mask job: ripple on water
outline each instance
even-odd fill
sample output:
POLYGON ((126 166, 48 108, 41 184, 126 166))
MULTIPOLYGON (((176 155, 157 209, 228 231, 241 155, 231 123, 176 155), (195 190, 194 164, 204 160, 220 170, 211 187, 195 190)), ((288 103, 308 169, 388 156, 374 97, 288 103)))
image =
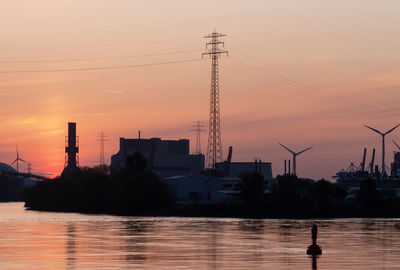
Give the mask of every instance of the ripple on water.
POLYGON ((305 255, 306 247, 311 243, 310 232, 311 223, 316 222, 319 226, 319 243, 323 249, 323 255, 315 259, 316 266, 322 269, 400 269, 400 219, 352 219, 306 220, 269 219, 259 220, 245 219, 153 217, 120 217, 104 215, 86 215, 70 213, 51 213, 24 210, 22 203, 1 203, 0 208, 0 266, 5 269, 144 269, 309 269, 313 267, 313 258, 305 255))

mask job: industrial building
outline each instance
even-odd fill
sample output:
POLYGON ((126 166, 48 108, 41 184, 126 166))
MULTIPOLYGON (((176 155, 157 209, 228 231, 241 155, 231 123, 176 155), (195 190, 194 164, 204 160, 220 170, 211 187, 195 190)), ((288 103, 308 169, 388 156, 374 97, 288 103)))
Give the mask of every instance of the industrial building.
POLYGON ((154 172, 161 178, 180 175, 187 175, 201 172, 204 168, 205 158, 203 154, 197 154, 193 155, 189 154, 189 140, 185 139, 175 140, 163 140, 159 138, 144 139, 140 138, 134 139, 130 139, 120 138, 120 147, 119 152, 111 157, 111 168, 114 170, 119 170, 125 166, 126 158, 136 152, 141 152, 147 160, 147 169, 154 172))
POLYGON ((259 161, 251 162, 233 162, 225 161, 223 162, 216 163, 216 170, 224 172, 225 177, 228 178, 239 178, 240 173, 243 172, 247 172, 256 171, 263 175, 265 181, 273 179, 272 174, 271 162, 263 162, 259 161))
POLYGON ((240 179, 225 179, 202 175, 190 175, 186 176, 175 176, 162 179, 167 185, 173 198, 177 203, 182 204, 196 203, 201 204, 226 203, 233 202, 238 200, 240 192, 238 188, 238 183, 240 179))

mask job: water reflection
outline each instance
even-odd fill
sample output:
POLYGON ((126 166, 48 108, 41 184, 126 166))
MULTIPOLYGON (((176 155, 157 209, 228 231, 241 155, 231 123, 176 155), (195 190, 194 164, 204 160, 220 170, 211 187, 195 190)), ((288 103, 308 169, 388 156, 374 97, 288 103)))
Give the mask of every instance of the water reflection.
POLYGON ((400 249, 400 219, 362 219, 308 220, 272 220, 189 218, 166 218, 148 217, 144 218, 70 214, 64 213, 42 213, 23 210, 22 204, 6 204, 8 211, 1 211, 6 207, 0 204, 0 264, 2 269, 165 269, 198 269, 202 270, 217 269, 227 270, 244 269, 309 269, 311 262, 311 269, 397 269, 400 264, 398 253, 400 249), (319 223, 318 241, 324 250, 323 256, 306 256, 306 249, 310 242, 310 227, 313 222, 319 223))
MULTIPOLYGON (((127 262, 133 261, 139 264, 144 264, 146 260, 146 245, 147 241, 146 237, 148 224, 146 222, 140 221, 125 221, 121 223, 123 229, 120 230, 125 239, 125 248, 127 253, 125 257, 127 262)), ((152 223, 149 224, 151 226, 152 223)))
POLYGON ((255 219, 257 220, 240 220, 238 223, 239 227, 238 225, 239 230, 240 230, 245 233, 250 232, 257 235, 260 234, 262 234, 264 229, 264 220, 260 219, 255 219))
POLYGON ((218 245, 217 232, 217 223, 215 222, 209 222, 209 231, 211 232, 209 238, 210 238, 208 242, 208 247, 210 258, 209 262, 210 266, 210 269, 215 270, 217 269, 217 249, 218 245))
POLYGON ((308 257, 311 257, 312 263, 312 270, 317 270, 317 261, 319 257, 318 255, 313 255, 308 257))
POLYGON ((67 238, 66 249, 67 255, 67 259, 66 257, 67 263, 67 268, 70 269, 74 269, 75 267, 75 252, 76 254, 75 245, 75 224, 71 222, 70 221, 67 225, 67 234, 66 232, 67 238))

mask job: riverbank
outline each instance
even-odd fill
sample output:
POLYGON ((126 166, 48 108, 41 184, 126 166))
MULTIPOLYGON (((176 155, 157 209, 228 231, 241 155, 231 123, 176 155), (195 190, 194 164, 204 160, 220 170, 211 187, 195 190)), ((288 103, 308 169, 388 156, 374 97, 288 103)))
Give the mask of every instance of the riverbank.
POLYGON ((273 204, 265 205, 265 208, 260 207, 255 209, 252 208, 253 206, 243 203, 232 204, 188 205, 175 205, 168 208, 156 211, 136 211, 132 212, 110 211, 89 211, 81 209, 70 210, 59 208, 60 209, 50 208, 52 209, 31 207, 25 205, 27 210, 43 211, 50 212, 92 214, 105 214, 119 216, 155 217, 193 217, 216 218, 239 218, 262 219, 325 219, 348 218, 400 218, 400 214, 386 211, 380 212, 365 212, 352 208, 356 205, 349 203, 342 211, 317 213, 312 210, 307 210, 296 208, 280 208, 273 204))
POLYGON ((247 218, 340 218, 379 217, 400 217, 400 200, 391 193, 378 191, 372 180, 364 180, 356 197, 351 200, 346 199, 346 192, 334 184, 324 180, 312 181, 299 179, 294 176, 279 176, 275 185, 270 186, 270 193, 264 193, 264 186, 259 184, 259 176, 249 174, 243 179, 239 186, 244 188, 233 203, 205 204, 199 204, 194 201, 187 201, 187 204, 181 205, 174 203, 167 187, 155 174, 141 170, 126 171, 119 174, 109 175, 98 170, 86 168, 81 170, 80 174, 67 178, 59 178, 41 182, 25 191, 25 205, 28 209, 44 211, 88 213, 95 214, 108 214, 126 216, 169 216, 192 217, 224 217, 247 218))

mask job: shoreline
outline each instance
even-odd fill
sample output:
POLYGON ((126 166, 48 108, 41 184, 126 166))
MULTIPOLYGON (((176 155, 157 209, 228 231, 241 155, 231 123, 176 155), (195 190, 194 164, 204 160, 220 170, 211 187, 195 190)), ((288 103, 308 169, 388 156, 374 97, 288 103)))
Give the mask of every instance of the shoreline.
MULTIPOLYGON (((199 205, 192 205, 189 207, 177 207, 173 209, 168 209, 161 211, 129 213, 120 213, 104 211, 65 210, 61 209, 37 209, 33 207, 27 207, 24 205, 25 210, 54 213, 71 213, 93 215, 105 215, 127 217, 176 217, 199 218, 228 218, 251 219, 288 219, 292 220, 309 219, 352 219, 375 218, 393 219, 400 218, 400 215, 375 215, 371 214, 367 215, 358 214, 350 215, 315 215, 309 214, 297 215, 281 214, 279 215, 270 213, 252 212, 242 213, 244 212, 228 212, 224 213, 208 211, 209 207, 224 207, 228 206, 219 204, 217 205, 207 205, 207 209, 198 209, 199 205)), ((234 208, 238 205, 228 205, 234 208)), ((240 206, 246 205, 244 204, 240 206)))

